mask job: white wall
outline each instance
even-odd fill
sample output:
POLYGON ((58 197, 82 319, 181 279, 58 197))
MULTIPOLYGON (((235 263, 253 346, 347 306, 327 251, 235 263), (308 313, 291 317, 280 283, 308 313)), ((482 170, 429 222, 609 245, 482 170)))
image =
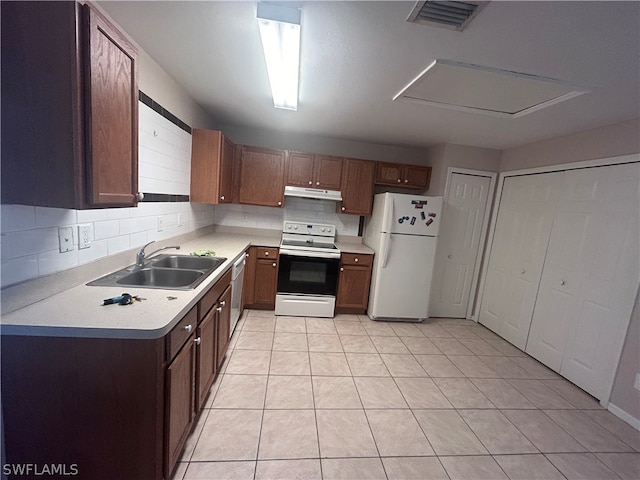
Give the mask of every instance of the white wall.
POLYGON ((430 148, 428 152, 432 167, 432 172, 429 190, 428 189, 427 194, 433 196, 440 196, 444 194, 446 179, 449 167, 455 167, 486 171, 497 172, 500 165, 501 151, 499 150, 468 146, 451 144, 443 144, 430 148))

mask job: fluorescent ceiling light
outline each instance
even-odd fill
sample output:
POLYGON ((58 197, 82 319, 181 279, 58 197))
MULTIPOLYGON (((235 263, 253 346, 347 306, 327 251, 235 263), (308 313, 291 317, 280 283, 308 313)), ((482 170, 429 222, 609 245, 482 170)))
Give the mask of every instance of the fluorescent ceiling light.
POLYGON ((300 39, 300 9, 273 4, 258 2, 257 7, 257 16, 272 94, 274 107, 292 110, 297 110, 299 73, 300 39))

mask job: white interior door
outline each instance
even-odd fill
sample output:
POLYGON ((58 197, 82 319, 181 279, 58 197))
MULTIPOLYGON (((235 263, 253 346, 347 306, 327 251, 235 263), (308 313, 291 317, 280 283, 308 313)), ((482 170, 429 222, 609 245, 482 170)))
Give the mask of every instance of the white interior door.
POLYGON ((462 318, 466 317, 470 295, 484 223, 486 209, 491 181, 491 177, 457 173, 452 173, 444 205, 434 269, 429 316, 462 318))
POLYGON ((625 335, 639 281, 640 271, 639 263, 640 169, 638 164, 621 165, 583 169, 565 172, 565 183, 555 216, 526 351, 596 397, 603 398, 615 374, 618 357, 625 335))
POLYGON ((549 173, 534 175, 509 177, 504 180, 502 193, 490 255, 479 318, 479 322, 491 329, 519 348, 524 349, 529 331, 556 205, 561 189, 563 173, 549 173))

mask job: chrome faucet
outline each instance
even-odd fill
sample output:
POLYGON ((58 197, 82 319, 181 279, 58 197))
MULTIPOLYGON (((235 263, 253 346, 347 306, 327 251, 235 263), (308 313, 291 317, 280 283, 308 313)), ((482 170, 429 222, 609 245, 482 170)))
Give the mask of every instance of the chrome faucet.
POLYGON ((145 254, 145 248, 156 241, 151 241, 142 247, 139 251, 136 256, 136 267, 143 267, 144 265, 145 258, 165 249, 175 249, 179 250, 181 246, 169 246, 160 248, 149 254, 145 254))

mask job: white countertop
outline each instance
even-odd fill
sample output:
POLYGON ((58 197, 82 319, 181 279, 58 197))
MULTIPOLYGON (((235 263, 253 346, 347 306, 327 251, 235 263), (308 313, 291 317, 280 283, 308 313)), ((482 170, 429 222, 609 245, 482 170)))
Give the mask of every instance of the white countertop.
POLYGON ((336 245, 342 253, 363 254, 373 254, 376 252, 366 245, 361 243, 340 241, 336 241, 336 245))
MULTIPOLYGON (((128 287, 106 287, 79 285, 20 309, 2 316, 0 323, 3 335, 57 336, 62 337, 115 338, 150 339, 159 338, 168 333, 230 267, 234 262, 250 245, 271 246, 278 247, 280 237, 217 233, 202 236, 181 245, 180 253, 204 249, 213 249, 218 257, 227 257, 226 261, 195 289, 187 291, 128 287), (116 305, 102 306, 103 299, 110 298, 121 294, 125 291, 133 295, 138 295, 146 300, 124 306, 116 305), (169 300, 170 296, 177 299, 169 300)), ((87 283, 95 278, 86 278, 87 283)))

